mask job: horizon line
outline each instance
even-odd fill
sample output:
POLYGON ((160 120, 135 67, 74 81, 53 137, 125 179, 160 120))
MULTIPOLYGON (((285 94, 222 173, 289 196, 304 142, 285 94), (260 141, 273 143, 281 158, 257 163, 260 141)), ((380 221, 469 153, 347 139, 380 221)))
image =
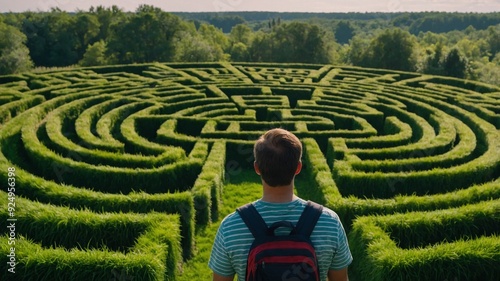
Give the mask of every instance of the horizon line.
MULTIPOLYGON (((453 11, 433 10, 411 11, 335 11, 325 12, 303 11, 284 11, 262 10, 241 10, 237 11, 233 10, 213 11, 199 11, 165 10, 159 7, 154 6, 152 7, 160 8, 162 11, 172 13, 231 13, 286 13, 293 14, 291 13, 306 14, 347 14, 351 13, 362 14, 390 14, 413 13, 447 13, 470 14, 489 14, 500 13, 500 10, 496 11, 453 11)), ((64 10, 57 7, 52 7, 48 10, 30 10, 30 9, 22 11, 0 11, 1 14, 8 13, 14 13, 37 12, 51 12, 50 9, 59 9, 64 12, 72 13, 76 13, 81 11, 85 12, 89 12, 90 7, 88 10, 79 9, 72 11, 64 10)), ((101 6, 105 8, 110 8, 118 5, 105 6, 100 5, 96 6, 91 6, 95 8, 101 6)), ((135 10, 126 10, 122 7, 117 7, 126 12, 135 12, 135 10)))

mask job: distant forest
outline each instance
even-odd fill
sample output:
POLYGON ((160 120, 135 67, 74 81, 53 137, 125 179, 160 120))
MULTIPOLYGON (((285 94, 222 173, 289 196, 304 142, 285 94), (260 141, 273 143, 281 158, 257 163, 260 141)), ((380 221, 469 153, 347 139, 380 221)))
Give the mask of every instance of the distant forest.
POLYGON ((406 29, 411 33, 416 35, 421 32, 430 32, 441 33, 456 30, 463 30, 470 26, 476 29, 481 30, 500 23, 500 13, 457 13, 435 12, 425 12, 411 13, 407 12, 393 13, 307 13, 285 12, 200 12, 196 13, 182 12, 173 13, 185 19, 210 23, 228 33, 234 25, 244 23, 259 23, 266 22, 270 19, 275 19, 279 18, 285 21, 304 21, 317 20, 325 23, 346 20, 344 21, 358 22, 362 26, 370 21, 385 22, 389 25, 406 29))
POLYGON ((257 12, 169 13, 151 5, 141 5, 133 12, 126 12, 117 7, 92 7, 87 11, 68 13, 55 8, 48 12, 0 13, 0 74, 10 74, 46 68, 153 62, 203 62, 220 61, 283 62, 350 65, 418 72, 435 75, 444 75, 477 80, 500 86, 500 13, 453 13, 433 12, 411 13, 291 13, 257 12))

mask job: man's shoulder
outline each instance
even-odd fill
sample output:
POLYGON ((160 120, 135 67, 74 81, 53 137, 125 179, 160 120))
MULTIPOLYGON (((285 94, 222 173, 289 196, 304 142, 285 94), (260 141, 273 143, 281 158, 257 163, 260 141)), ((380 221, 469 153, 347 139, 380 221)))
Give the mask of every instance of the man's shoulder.
POLYGON ((223 226, 225 227, 229 225, 232 225, 241 221, 239 214, 235 211, 225 217, 221 222, 221 226, 223 226))
POLYGON ((337 220, 339 218, 336 212, 326 206, 322 204, 320 204, 311 200, 306 200, 299 198, 300 201, 304 207, 310 202, 314 205, 316 205, 321 206, 322 210, 322 217, 329 218, 337 220))
POLYGON ((339 217, 337 213, 331 209, 325 206, 323 206, 322 215, 328 218, 335 220, 339 220, 339 217))
MULTIPOLYGON (((337 213, 331 209, 323 205, 316 203, 317 204, 321 206, 322 206, 322 213, 320 217, 318 222, 322 224, 328 224, 332 225, 332 224, 336 225, 341 224, 340 219, 337 213)), ((307 205, 307 200, 306 203, 307 205)))
MULTIPOLYGON (((221 222, 221 227, 226 228, 230 228, 237 224, 242 224, 243 222, 237 210, 234 210, 234 211, 226 216, 221 222)), ((250 204, 254 204, 254 202, 250 202, 252 203, 247 203, 250 204)), ((241 206, 239 207, 242 207, 244 206, 248 204, 246 204, 241 206)))

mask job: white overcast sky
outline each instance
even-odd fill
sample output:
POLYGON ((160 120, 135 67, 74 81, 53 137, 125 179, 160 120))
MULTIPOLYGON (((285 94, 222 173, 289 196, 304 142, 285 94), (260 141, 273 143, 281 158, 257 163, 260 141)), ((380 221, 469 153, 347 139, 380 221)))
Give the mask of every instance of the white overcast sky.
POLYGON ((459 12, 500 12, 500 0, 308 0, 195 0, 144 0, 140 1, 128 0, 0 0, 0 12, 46 11, 53 7, 58 7, 64 11, 88 10, 90 6, 97 6, 101 5, 107 7, 115 5, 127 11, 133 11, 141 4, 148 4, 160 8, 165 11, 176 12, 180 11, 191 12, 250 11, 304 12, 392 12, 415 11, 436 11, 459 12))

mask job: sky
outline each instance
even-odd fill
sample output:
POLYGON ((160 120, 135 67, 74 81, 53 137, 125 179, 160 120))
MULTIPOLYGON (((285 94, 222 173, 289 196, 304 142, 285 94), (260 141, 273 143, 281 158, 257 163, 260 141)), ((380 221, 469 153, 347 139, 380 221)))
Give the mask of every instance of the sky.
POLYGON ((427 11, 466 12, 500 12, 500 0, 141 0, 137 1, 133 0, 0 0, 0 12, 46 11, 53 7, 58 7, 62 10, 71 12, 78 10, 87 10, 92 6, 97 6, 101 5, 107 7, 115 5, 127 11, 133 11, 141 4, 149 4, 168 12, 211 12, 234 11, 262 11, 285 12, 404 12, 427 11))

